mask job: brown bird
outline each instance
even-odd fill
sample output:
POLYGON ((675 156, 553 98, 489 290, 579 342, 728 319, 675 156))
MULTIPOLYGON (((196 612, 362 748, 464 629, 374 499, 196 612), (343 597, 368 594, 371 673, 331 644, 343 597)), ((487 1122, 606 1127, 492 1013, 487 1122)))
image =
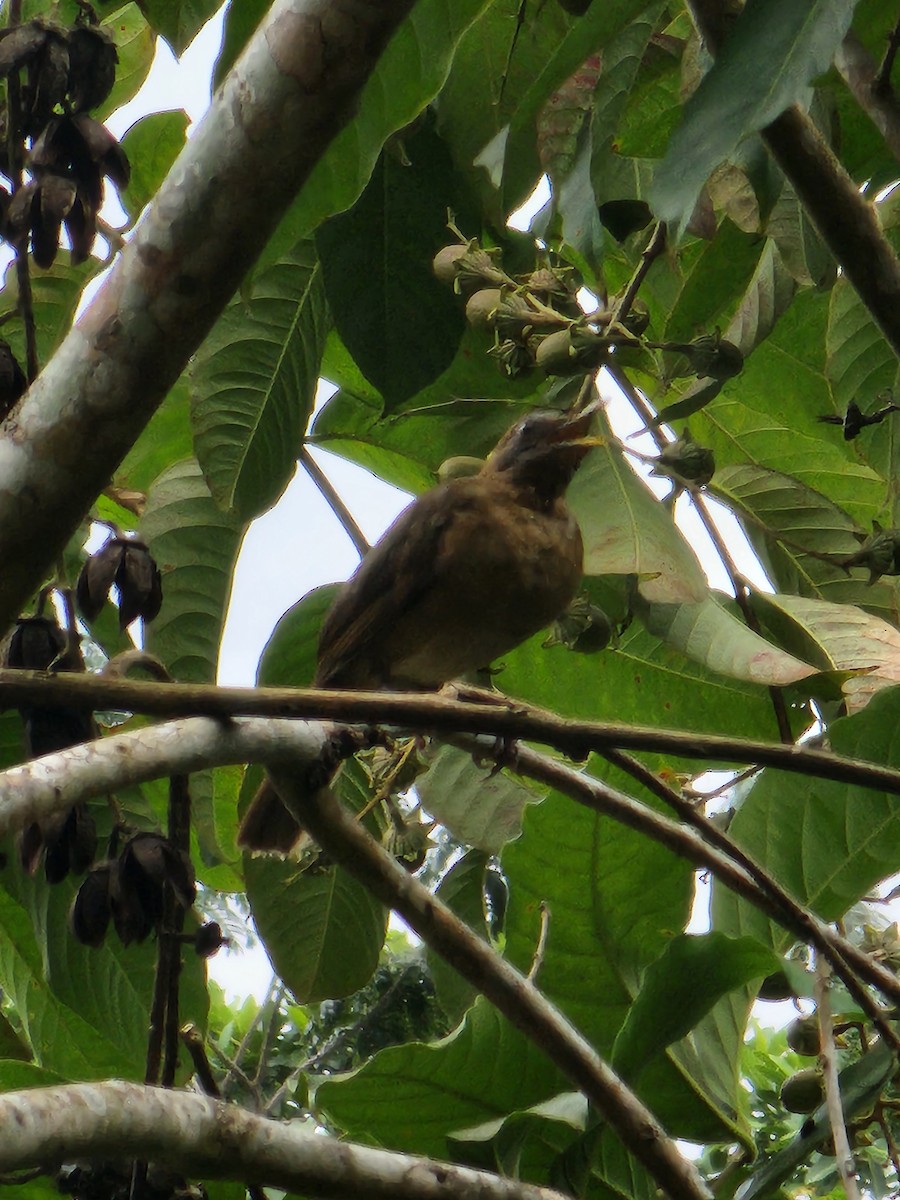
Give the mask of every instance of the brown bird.
MULTIPOLYGON (((580 531, 564 500, 564 492, 594 440, 586 436, 594 408, 590 406, 575 413, 536 411, 516 423, 505 434, 477 474, 443 483, 416 499, 393 523, 340 592, 321 626, 315 686, 326 688, 431 690, 471 670, 486 666, 543 628, 571 602, 581 579, 583 550, 580 531)), ((257 792, 241 824, 238 843, 252 850, 290 851, 301 830, 267 780, 257 792)))

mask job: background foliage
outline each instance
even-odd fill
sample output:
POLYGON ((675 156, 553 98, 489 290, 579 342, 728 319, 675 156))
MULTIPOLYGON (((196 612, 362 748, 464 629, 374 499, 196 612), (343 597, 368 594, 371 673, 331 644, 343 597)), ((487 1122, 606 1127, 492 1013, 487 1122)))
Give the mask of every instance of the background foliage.
MULTIPOLYGON (((605 439, 579 474, 570 496, 586 537, 586 591, 617 626, 609 645, 590 654, 536 637, 506 657, 494 684, 505 692, 564 715, 774 741, 815 727, 836 751, 897 767, 900 533, 895 417, 848 434, 848 404, 870 413, 890 403, 897 357, 760 139, 759 130, 792 103, 803 106, 895 241, 897 162, 890 141, 833 62, 849 42, 878 64, 896 34, 897 11, 882 0, 750 0, 714 63, 683 4, 640 0, 420 0, 384 56, 351 123, 321 161, 262 257, 90 515, 139 533, 162 570, 164 602, 144 641, 177 680, 213 682, 237 554, 247 525, 280 498, 304 446, 323 447, 414 493, 434 484, 440 464, 454 455, 483 456, 519 414, 558 395, 558 382, 535 368, 511 379, 498 365, 494 335, 466 324, 463 299, 434 277, 430 260, 459 230, 486 245, 517 280, 543 258, 591 291, 589 306, 611 307, 640 266, 658 219, 670 233, 639 285, 649 324, 642 342, 615 353, 598 381, 621 437, 650 426, 663 441, 605 439), (714 498, 738 517, 773 590, 736 582, 727 538, 716 542, 744 606, 710 588, 675 515, 714 498), (648 487, 638 458, 687 431, 715 454, 715 475, 678 501, 648 487), (704 336, 734 344, 744 360, 739 374, 715 380, 672 347, 704 336), (534 223, 545 251, 506 222, 546 173, 552 196, 534 223), (881 528, 896 540, 876 571, 859 547, 881 528), (319 376, 338 389, 313 415, 319 376)), ((716 882, 708 931, 686 934, 696 883, 691 865, 642 835, 507 773, 493 777, 456 749, 432 747, 392 782, 396 794, 415 784, 434 828, 422 873, 459 915, 525 972, 534 959, 543 908, 551 914, 538 983, 678 1137, 704 1145, 700 1163, 725 1196, 749 1179, 744 1197, 800 1188, 826 1196, 837 1184, 824 1121, 812 1135, 777 1095, 801 1060, 747 1020, 759 984, 787 954, 795 991, 813 993, 805 950, 716 882)), ((265 1003, 228 1007, 194 961, 183 977, 182 1011, 208 1034, 208 1053, 228 1095, 276 1115, 310 1115, 329 1131, 394 1149, 454 1158, 596 1198, 650 1195, 655 1184, 610 1137, 554 1064, 439 962, 388 930, 386 911, 340 870, 310 854, 301 865, 242 859, 234 844, 239 778, 222 768, 193 780, 194 861, 204 909, 242 938, 247 903, 281 980, 265 1003)), ((21 875, 12 847, 0 879, 0 1087, 11 1088, 63 1079, 142 1078, 154 944, 78 946, 66 926, 73 887, 21 875)), ((900 870, 900 824, 895 796, 766 770, 722 793, 731 836, 799 900, 892 966, 897 950, 874 892, 900 870)), ((889 1076, 850 997, 835 987, 847 1109, 863 1183, 878 1195, 898 1187, 889 1076)), ((148 0, 97 7, 119 53, 115 86, 98 117, 132 97, 148 71, 157 37, 183 51, 215 5, 148 0)), ((185 142, 183 114, 160 111, 138 122, 123 141, 133 168, 121 201, 133 223, 185 142)), ((317 591, 285 613, 260 664, 260 683, 308 684, 328 591, 317 591)), ((31 279, 40 362, 53 354, 100 259, 73 266, 65 251, 31 279)), ((263 10, 254 0, 231 0, 216 77, 226 72, 263 10)), ((370 756, 342 772, 342 798, 361 810, 384 782, 385 764, 370 756)), ((152 784, 118 798, 133 827, 156 830, 164 819, 163 789, 152 784)), ((689 759, 643 755, 647 766, 685 787, 698 768, 689 759)), ((91 625, 92 652, 115 653, 123 644, 106 614, 91 625)), ((74 22, 75 5, 26 3, 23 16, 74 22)), ((4 766, 22 758, 14 712, 0 726, 4 766)), ((587 770, 657 803, 607 762, 591 759, 587 770)), ((374 813, 371 828, 388 843, 399 818, 374 813)), ((15 310, 19 283, 9 268, 0 307, 15 310)), ((11 320, 3 331, 24 362, 22 323, 11 320)), ((71 585, 82 555, 81 538, 68 555, 71 585)), ((291 553, 316 555, 295 530, 291 553)), ((39 1181, 14 1188, 23 1198, 47 1186, 39 1181)))

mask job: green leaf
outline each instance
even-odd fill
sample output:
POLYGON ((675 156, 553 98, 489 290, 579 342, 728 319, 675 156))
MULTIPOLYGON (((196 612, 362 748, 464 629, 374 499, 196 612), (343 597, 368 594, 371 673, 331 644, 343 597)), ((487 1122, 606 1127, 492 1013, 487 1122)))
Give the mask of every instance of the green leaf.
POLYGON ((326 585, 312 590, 281 617, 264 649, 259 665, 257 680, 259 686, 286 686, 301 687, 311 685, 316 672, 318 637, 321 624, 337 593, 337 585, 326 585))
POLYGON ((213 87, 217 89, 234 64, 249 39, 270 7, 266 0, 240 0, 240 3, 228 4, 223 25, 223 36, 221 48, 213 70, 213 87))
POLYGON ((190 120, 182 109, 153 113, 139 120, 129 128, 122 140, 122 146, 132 166, 128 185, 121 194, 121 201, 133 222, 144 207, 155 194, 185 142, 185 134, 190 120))
POLYGON ((796 683, 815 674, 816 669, 767 641, 748 627, 738 616, 724 607, 715 594, 711 594, 698 604, 662 604, 640 605, 639 612, 647 629, 711 671, 733 678, 767 686, 781 687, 796 683))
POLYGON ((460 212, 459 189, 447 147, 428 125, 399 147, 388 147, 383 153, 363 193, 352 209, 334 217, 317 230, 316 241, 329 304, 342 341, 366 377, 385 398, 388 411, 395 408, 433 382, 453 362, 465 324, 459 297, 436 279, 431 268, 432 257, 451 239, 445 222, 448 205, 464 226, 469 222, 460 212))
POLYGON ((328 320, 321 273, 312 245, 300 242, 289 256, 255 274, 248 299, 238 293, 200 349, 191 375, 196 452, 213 495, 222 509, 248 521, 276 502, 292 476, 315 397, 328 320))
POLYGON ((103 29, 113 37, 118 53, 118 62, 115 84, 105 102, 93 115, 99 120, 104 120, 134 97, 148 75, 154 59, 156 37, 154 32, 137 3, 128 3, 103 19, 101 23, 103 29))
POLYGON ((489 765, 476 765, 471 754, 450 746, 441 746, 435 751, 429 770, 416 780, 416 790, 426 811, 448 829, 459 841, 490 853, 498 853, 505 844, 519 836, 524 809, 530 803, 536 802, 537 796, 517 780, 489 765))
MULTIPOLYGON (((522 837, 504 850, 502 864, 511 892, 505 929, 507 956, 523 972, 530 971, 541 931, 542 906, 546 907, 548 925, 536 981, 544 994, 561 1008, 602 1055, 607 1055, 639 989, 643 971, 658 958, 687 917, 692 891, 690 867, 666 849, 617 823, 554 793, 540 805, 528 809, 522 837)), ((662 1120, 682 1137, 712 1137, 730 1117, 704 1092, 703 1071, 690 1080, 668 1059, 645 1094, 662 1120)))
POLYGON ((316 1103, 344 1133, 355 1139, 366 1138, 396 1150, 446 1157, 448 1133, 521 1109, 561 1092, 566 1082, 535 1045, 507 1023, 493 1007, 480 997, 455 1033, 433 1045, 414 1044, 385 1049, 352 1075, 325 1081, 316 1088, 316 1103))
POLYGON ((811 80, 828 69, 851 20, 854 4, 849 0, 748 0, 724 43, 715 62, 685 107, 684 119, 673 136, 653 183, 652 202, 659 219, 677 223, 682 232, 692 213, 700 190, 716 166, 727 160, 743 139, 767 126, 790 105, 802 99, 811 80))
POLYGON ((652 1058, 668 1046, 686 1035, 724 994, 753 980, 762 978, 778 969, 777 957, 751 938, 731 939, 717 932, 701 936, 683 935, 672 939, 660 957, 646 969, 638 995, 616 1039, 611 1065, 626 1079, 633 1081, 652 1058))
MULTIPOLYGON (((488 941, 488 934, 485 907, 485 873, 488 868, 489 856, 482 851, 474 850, 468 852, 458 859, 442 877, 435 891, 437 898, 449 907, 452 912, 481 937, 488 941)), ((442 958, 428 948, 427 955, 429 969, 439 1003, 454 1026, 472 1005, 477 995, 477 990, 442 958)), ((416 782, 419 789, 421 779, 416 782)))
POLYGON ((213 502, 196 462, 190 461, 177 464, 162 475, 151 492, 141 526, 141 533, 162 574, 163 602, 160 614, 145 632, 145 648, 162 660, 177 681, 212 682, 215 678, 219 646, 242 530, 238 523, 221 512, 213 502))
POLYGON ((410 124, 439 91, 446 78, 457 43, 485 7, 488 0, 421 0, 398 29, 379 61, 362 94, 356 115, 334 140, 318 164, 270 244, 278 255, 300 238, 309 236, 328 217, 351 207, 363 191, 385 142, 392 134, 410 124))
POLYGON ((332 866, 302 870, 296 862, 249 856, 245 864, 246 889, 256 926, 277 973, 301 1004, 350 995, 368 982, 376 968, 387 925, 387 912, 347 873, 332 866))
POLYGON ((879 515, 884 502, 884 480, 869 466, 848 454, 839 432, 819 422, 817 417, 836 409, 825 371, 825 336, 828 296, 808 290, 797 295, 768 338, 746 359, 742 373, 726 383, 720 396, 691 421, 694 438, 713 449, 719 469, 731 463, 748 463, 791 476, 827 497, 865 528, 879 515))
MULTIPOLYGON (((875 884, 900 869, 900 798, 861 787, 766 770, 761 774, 735 814, 728 833, 756 861, 765 868, 802 904, 808 905, 826 921, 837 920, 875 884)), ((833 752, 889 766, 900 765, 900 746, 897 735, 900 713, 900 687, 879 692, 862 712, 833 722, 828 730, 833 752)), ((766 917, 713 882, 713 926, 731 934, 748 934, 779 951, 794 939, 770 924, 766 917)))
POLYGON ((767 242, 762 236, 743 233, 730 220, 724 219, 712 240, 704 244, 687 271, 678 299, 665 326, 665 340, 688 341, 703 333, 712 333, 717 327, 724 328, 756 276, 767 242))
POLYGON ((632 21, 647 5, 647 0, 606 0, 603 4, 590 6, 585 13, 573 22, 563 38, 556 44, 541 46, 544 56, 542 68, 518 104, 510 122, 503 159, 502 186, 503 201, 509 212, 525 199, 539 178, 540 168, 536 153, 535 127, 538 114, 550 95, 584 63, 588 56, 598 52, 632 21))
POLYGON ((851 604, 835 604, 805 597, 759 593, 754 599, 767 623, 774 629, 785 644, 795 646, 823 670, 846 671, 852 673, 841 685, 849 713, 853 713, 865 707, 876 693, 900 682, 900 633, 895 626, 865 612, 851 604))
MULTIPOLYGON (((92 258, 78 266, 72 266, 68 252, 60 251, 52 267, 44 271, 31 270, 32 305, 35 321, 38 358, 41 364, 46 363, 69 330, 84 287, 103 268, 99 260, 92 258)), ((15 262, 7 267, 0 296, 0 305, 3 311, 15 308, 19 302, 15 262)), ((21 365, 26 362, 24 331, 20 321, 4 326, 3 333, 21 365)))
POLYGON ((113 482, 115 487, 146 492, 162 473, 193 454, 193 437, 189 415, 189 392, 187 376, 183 374, 177 381, 138 438, 116 472, 113 482))
POLYGON ((153 29, 169 43, 176 57, 180 56, 203 26, 216 13, 218 5, 217 0, 142 0, 142 8, 153 29))
POLYGON ((592 450, 582 465, 568 491, 568 501, 579 522, 584 544, 584 570, 587 575, 638 575, 643 595, 658 601, 697 601, 707 594, 706 579, 694 553, 673 521, 671 510, 658 502, 644 482, 638 477, 618 448, 610 444, 592 450))

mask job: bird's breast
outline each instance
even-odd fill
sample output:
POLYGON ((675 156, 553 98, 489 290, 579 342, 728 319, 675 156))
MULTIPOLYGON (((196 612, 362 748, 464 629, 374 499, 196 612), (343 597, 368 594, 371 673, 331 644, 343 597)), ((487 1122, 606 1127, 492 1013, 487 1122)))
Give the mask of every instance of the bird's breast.
POLYGON ((511 490, 492 493, 490 497, 475 496, 458 511, 442 536, 432 583, 389 636, 387 654, 394 686, 433 686, 488 664, 549 624, 572 601, 582 576, 582 542, 577 523, 561 499, 544 510, 523 501, 521 495, 511 490))

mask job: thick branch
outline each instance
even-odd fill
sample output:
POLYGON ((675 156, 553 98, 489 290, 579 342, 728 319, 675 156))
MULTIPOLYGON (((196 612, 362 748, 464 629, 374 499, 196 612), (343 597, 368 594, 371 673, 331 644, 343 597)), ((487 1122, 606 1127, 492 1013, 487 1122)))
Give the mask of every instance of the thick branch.
POLYGON ((447 1200, 448 1196, 477 1196, 481 1200, 563 1200, 556 1191, 435 1160, 393 1153, 323 1137, 302 1126, 269 1120, 205 1096, 115 1081, 35 1089, 0 1095, 0 1128, 11 1132, 0 1140, 0 1170, 5 1172, 84 1158, 124 1158, 159 1159, 195 1178, 226 1178, 278 1187, 293 1193, 339 1200, 447 1200))
POLYGON ((388 39, 412 5, 407 0, 276 0, 178 160, 96 297, 7 422, 0 443, 0 625, 4 629, 43 578, 216 319, 328 145, 353 114, 355 102, 388 39))
MULTIPOLYGON (((793 187, 829 249, 894 350, 900 357, 900 262, 882 229, 874 207, 862 194, 836 158, 807 114, 793 105, 762 131, 764 142, 793 187)), ((688 0, 688 6, 704 39, 715 54, 728 31, 722 0, 688 0)))
POLYGON ((711 762, 753 764, 900 794, 900 770, 798 746, 613 723, 569 720, 551 712, 530 707, 512 698, 504 704, 499 694, 492 704, 465 702, 434 694, 366 692, 318 689, 217 687, 213 685, 163 684, 70 673, 54 675, 0 669, 0 706, 9 708, 30 704, 73 704, 100 710, 116 709, 168 717, 195 715, 313 718, 349 722, 397 725, 428 733, 488 733, 503 738, 535 741, 550 745, 576 759, 612 748, 646 751, 711 762))
POLYGON ((515 1026, 531 1039, 591 1102, 634 1157, 647 1169, 671 1200, 706 1197, 711 1195, 691 1162, 683 1158, 651 1113, 587 1042, 538 989, 473 932, 383 849, 327 788, 313 793, 297 788, 296 773, 277 768, 270 773, 281 795, 329 858, 354 876, 377 898, 397 912, 420 937, 492 1003, 515 1026))

